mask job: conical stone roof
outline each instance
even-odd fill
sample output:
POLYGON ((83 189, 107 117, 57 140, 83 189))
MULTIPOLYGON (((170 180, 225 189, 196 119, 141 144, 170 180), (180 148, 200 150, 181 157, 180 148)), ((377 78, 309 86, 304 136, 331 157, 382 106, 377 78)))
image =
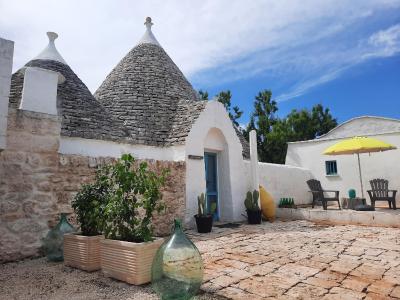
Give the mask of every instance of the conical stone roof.
MULTIPOLYGON (((94 97, 85 85, 67 64, 55 48, 54 41, 57 36, 55 33, 48 33, 49 41, 49 45, 34 59, 28 62, 24 67, 37 67, 61 73, 65 77, 65 81, 58 85, 57 94, 57 105, 58 113, 61 117, 62 126, 61 131, 61 135, 65 136, 118 141, 124 140, 128 137, 126 133, 123 129, 123 124, 111 116, 108 112, 94 97)), ((10 101, 9 106, 13 108, 18 108, 20 104, 24 80, 23 68, 12 74, 10 93, 10 101)))
POLYGON ((95 93, 97 99, 114 117, 123 122, 131 137, 136 143, 157 146, 166 146, 183 143, 190 130, 193 123, 205 106, 207 102, 197 100, 197 93, 179 69, 157 41, 151 31, 151 19, 147 17, 146 24, 147 29, 142 39, 118 64, 111 72, 95 93))

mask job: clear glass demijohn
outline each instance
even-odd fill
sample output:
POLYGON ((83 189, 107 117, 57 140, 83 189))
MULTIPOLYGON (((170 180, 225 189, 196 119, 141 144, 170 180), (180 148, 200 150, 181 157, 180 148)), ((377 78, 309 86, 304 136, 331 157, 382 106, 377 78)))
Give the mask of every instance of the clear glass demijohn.
POLYGON ((180 220, 174 219, 175 226, 173 234, 168 240, 164 242, 157 252, 152 265, 152 287, 162 300, 184 300, 192 298, 198 291, 203 279, 203 264, 200 252, 192 242, 183 232, 180 220))

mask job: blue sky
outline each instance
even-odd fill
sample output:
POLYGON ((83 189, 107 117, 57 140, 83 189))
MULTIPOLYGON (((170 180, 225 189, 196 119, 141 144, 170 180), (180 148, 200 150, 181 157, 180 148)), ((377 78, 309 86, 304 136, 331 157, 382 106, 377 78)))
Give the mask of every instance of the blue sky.
MULTIPOLYGON (((280 66, 269 69, 268 67, 252 76, 218 84, 206 80, 209 71, 195 75, 193 81, 195 88, 206 90, 213 96, 221 90, 230 89, 233 94, 233 105, 237 105, 245 112, 239 123, 247 124, 252 108, 252 102, 258 91, 265 89, 272 90, 274 99, 278 101, 278 115, 283 118, 293 109, 309 108, 320 103, 329 108, 339 123, 360 115, 373 115, 400 119, 400 12, 399 8, 379 11, 353 23, 350 27, 338 31, 327 37, 295 49, 299 58, 311 63, 309 68, 307 65, 298 67, 297 63, 292 61, 292 55, 283 50, 284 67, 280 66), (378 41, 382 41, 385 45, 372 50, 367 48, 378 41), (316 66, 312 63, 321 60, 321 65, 316 66), (315 57, 308 57, 310 52, 315 57), (326 61, 327 56, 331 58, 326 61)), ((264 51, 260 56, 268 56, 270 51, 264 51)), ((327 30, 321 26, 320 31, 327 30)))
POLYGON ((140 39, 145 29, 143 23, 146 16, 153 17, 153 32, 160 43, 196 89, 208 90, 211 95, 230 88, 233 94, 233 104, 238 105, 245 113, 240 122, 245 125, 251 112, 254 97, 260 90, 271 89, 275 98, 279 103, 279 115, 284 116, 292 109, 309 108, 320 102, 329 108, 340 123, 354 116, 373 115, 400 118, 400 0, 257 0, 247 1, 237 0, 169 1, 157 0, 141 1, 121 0, 113 2, 107 0, 65 1, 39 0, 20 0, 16 1, 0 0, 0 36, 15 41, 14 70, 18 69, 40 52, 47 44, 46 31, 56 31, 59 35, 56 45, 62 56, 93 93, 117 63, 140 39))
MULTIPOLYGON (((318 85, 308 90, 303 94, 284 101, 278 101, 278 117, 284 117, 293 109, 300 109, 305 108, 309 109, 316 104, 320 103, 329 108, 334 117, 338 118, 338 122, 342 122, 354 117, 365 115, 370 115, 381 116, 400 119, 400 54, 392 57, 378 59, 352 67, 337 78, 324 84, 318 85)), ((275 98, 280 90, 284 91, 284 87, 281 89, 273 87, 279 86, 279 81, 270 80, 261 78, 251 78, 246 80, 242 80, 221 85, 214 85, 204 89, 208 90, 211 95, 215 95, 221 90, 231 89, 233 96, 233 104, 238 106, 245 112, 240 121, 241 124, 246 124, 249 114, 252 110, 252 102, 257 91, 267 88, 272 90, 275 98)))

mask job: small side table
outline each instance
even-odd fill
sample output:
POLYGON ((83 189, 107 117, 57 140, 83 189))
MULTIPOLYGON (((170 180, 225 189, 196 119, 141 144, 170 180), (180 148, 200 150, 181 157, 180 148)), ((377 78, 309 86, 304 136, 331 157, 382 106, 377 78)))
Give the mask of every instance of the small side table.
POLYGON ((365 198, 361 198, 357 197, 355 198, 342 198, 342 208, 345 209, 350 209, 354 210, 357 205, 366 205, 366 200, 365 198))

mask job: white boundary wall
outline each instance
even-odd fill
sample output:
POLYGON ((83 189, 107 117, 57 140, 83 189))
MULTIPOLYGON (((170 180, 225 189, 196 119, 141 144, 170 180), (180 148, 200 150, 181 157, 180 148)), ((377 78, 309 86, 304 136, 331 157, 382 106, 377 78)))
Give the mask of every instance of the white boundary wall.
MULTIPOLYGON (((293 166, 258 162, 259 172, 259 182, 271 195, 278 206, 280 198, 294 198, 295 204, 308 204, 312 202, 312 197, 307 186, 306 181, 313 178, 310 170, 303 168, 293 166)), ((246 161, 245 163, 247 171, 245 174, 250 174, 250 163, 246 161)))

